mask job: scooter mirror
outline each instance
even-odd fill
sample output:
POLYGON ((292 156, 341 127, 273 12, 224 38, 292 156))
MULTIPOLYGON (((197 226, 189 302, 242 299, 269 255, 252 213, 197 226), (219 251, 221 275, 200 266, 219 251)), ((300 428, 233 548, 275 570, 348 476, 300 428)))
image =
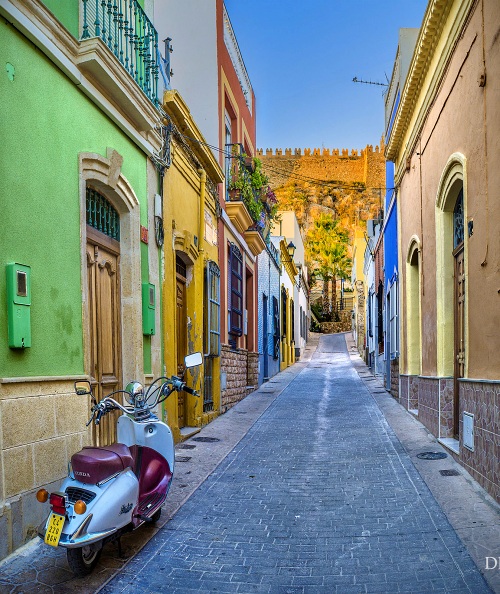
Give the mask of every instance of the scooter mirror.
POLYGON ((86 380, 81 380, 83 381, 76 381, 74 385, 75 389, 75 393, 78 395, 88 395, 92 394, 92 390, 90 382, 86 380))
POLYGON ((126 397, 128 403, 134 406, 140 402, 144 399, 144 389, 143 385, 139 382, 133 381, 126 386, 125 390, 128 394, 126 397))
POLYGON ((185 357, 185 366, 188 368, 200 365, 202 364, 202 354, 199 352, 197 352, 192 354, 185 357))

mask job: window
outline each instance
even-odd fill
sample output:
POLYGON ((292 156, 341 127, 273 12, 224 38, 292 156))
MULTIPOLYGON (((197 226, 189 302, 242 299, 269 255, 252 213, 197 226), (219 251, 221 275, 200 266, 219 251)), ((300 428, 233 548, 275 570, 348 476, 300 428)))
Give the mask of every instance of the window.
POLYGON ((283 341, 286 337, 287 325, 287 296, 286 291, 283 286, 282 289, 281 294, 282 324, 282 328, 281 332, 283 341))
POLYGON ((463 192, 463 188, 459 194, 457 198, 453 214, 453 248, 454 250, 463 244, 464 240, 464 215, 463 192))
POLYGON ((86 187, 86 220, 87 224, 97 230, 111 238, 118 241, 120 240, 120 229, 119 214, 104 196, 92 188, 86 187))
POLYGON ((231 156, 232 146, 232 124, 231 117, 227 110, 225 112, 225 147, 226 151, 224 167, 225 171, 226 185, 226 195, 228 191, 227 190, 231 172, 231 168, 232 160, 231 156))
POLYGON ((278 299, 274 296, 272 297, 273 309, 273 359, 275 360, 279 359, 280 349, 280 329, 279 306, 278 299))
POLYGON ((206 269, 206 342, 205 351, 208 356, 220 356, 220 270, 217 264, 212 261, 208 261, 206 269))
POLYGON ((397 358, 399 355, 399 342, 398 319, 398 282, 396 279, 392 285, 391 285, 389 293, 389 313, 390 335, 390 348, 391 352, 390 355, 391 359, 397 358))
POLYGON ((231 243, 229 247, 229 304, 229 334, 233 336, 229 340, 231 346, 236 347, 236 337, 243 335, 243 275, 242 271, 243 265, 243 260, 241 252, 235 244, 231 243))

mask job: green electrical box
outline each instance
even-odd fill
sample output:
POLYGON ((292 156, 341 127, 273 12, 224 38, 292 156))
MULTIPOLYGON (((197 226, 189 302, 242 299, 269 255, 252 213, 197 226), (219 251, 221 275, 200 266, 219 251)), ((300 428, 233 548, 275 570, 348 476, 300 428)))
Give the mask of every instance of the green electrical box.
POLYGON ((7 300, 8 322, 8 342, 10 348, 24 348, 31 347, 31 323, 30 319, 31 301, 31 267, 16 263, 7 264, 6 270, 7 274, 7 300))
POLYGON ((155 286, 150 283, 142 283, 142 305, 143 335, 155 335, 155 286))

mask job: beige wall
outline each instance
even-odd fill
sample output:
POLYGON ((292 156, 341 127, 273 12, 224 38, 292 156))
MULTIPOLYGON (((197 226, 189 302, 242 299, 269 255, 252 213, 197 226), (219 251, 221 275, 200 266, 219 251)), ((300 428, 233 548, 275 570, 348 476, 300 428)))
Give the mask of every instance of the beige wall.
MULTIPOLYGON (((408 161, 399 157, 397 178, 400 183, 401 216, 400 221, 400 244, 402 259, 406 257, 412 236, 417 236, 421 242, 422 288, 421 302, 422 316, 422 375, 438 375, 438 347, 437 332, 439 308, 453 307, 452 303, 440 305, 436 286, 442 279, 437 278, 436 205, 440 183, 450 157, 456 153, 463 155, 466 166, 464 174, 465 219, 474 223, 473 235, 465 240, 467 324, 466 330, 467 356, 466 376, 473 378, 496 379, 500 376, 500 332, 500 296, 498 292, 500 285, 499 265, 500 259, 500 201, 499 197, 500 171, 498 164, 500 153, 500 87, 495 80, 500 68, 500 39, 495 37, 500 19, 500 4, 494 0, 485 0, 483 19, 481 2, 475 6, 471 19, 456 47, 434 102, 423 118, 424 122, 408 161), (478 81, 483 70, 483 51, 487 76, 486 86, 480 86, 478 81)), ((447 18, 450 23, 455 23, 461 3, 455 2, 447 18)), ((427 90, 424 86, 417 103, 425 105, 424 96, 427 90)), ((403 357, 403 369, 407 369, 407 361, 403 357)), ((454 282, 451 277, 443 282, 454 282)), ((411 140, 409 133, 404 140, 411 140)), ((406 337, 405 324, 402 333, 406 337)))

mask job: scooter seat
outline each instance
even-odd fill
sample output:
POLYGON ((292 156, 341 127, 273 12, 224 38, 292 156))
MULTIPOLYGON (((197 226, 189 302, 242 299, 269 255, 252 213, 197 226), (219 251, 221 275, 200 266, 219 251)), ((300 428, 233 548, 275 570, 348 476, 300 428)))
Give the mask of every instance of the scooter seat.
POLYGON ((74 475, 77 480, 87 484, 95 484, 118 472, 120 472, 128 468, 134 468, 134 460, 128 446, 120 443, 117 443, 106 446, 100 447, 85 447, 80 451, 74 454, 71 459, 71 463, 74 475))

